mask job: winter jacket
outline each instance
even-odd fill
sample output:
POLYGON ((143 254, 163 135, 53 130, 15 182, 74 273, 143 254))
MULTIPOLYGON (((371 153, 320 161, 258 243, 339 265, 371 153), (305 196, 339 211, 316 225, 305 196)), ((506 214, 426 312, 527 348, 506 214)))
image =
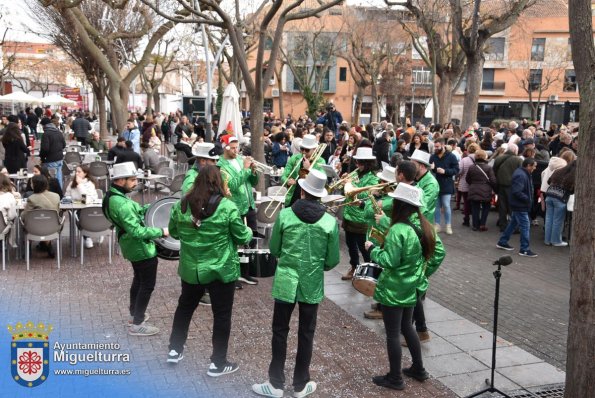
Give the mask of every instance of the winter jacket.
MULTIPOLYGON (((358 205, 346 205, 344 208, 343 219, 344 223, 343 226, 346 231, 365 234, 367 230, 366 220, 364 214, 364 209, 358 205)), ((353 187, 356 188, 378 184, 379 180, 375 173, 369 171, 365 175, 361 176, 357 182, 352 183, 353 187)), ((346 204, 358 200, 365 200, 368 194, 364 192, 354 196, 348 196, 344 203, 346 204)))
POLYGON ((10 174, 16 173, 19 169, 23 168, 27 168, 27 158, 30 154, 29 150, 25 144, 20 138, 15 140, 7 143, 3 143, 5 150, 5 154, 4 165, 7 169, 10 174))
POLYGON ((469 192, 469 186, 466 180, 466 176, 469 169, 475 164, 474 160, 475 156, 474 154, 470 154, 459 161, 459 180, 458 191, 463 192, 469 192))
POLYGON ((279 258, 273 283, 272 296, 277 300, 290 303, 301 302, 311 304, 320 303, 324 297, 324 272, 333 269, 339 262, 339 233, 336 219, 327 213, 325 208, 319 201, 299 199, 290 207, 281 211, 274 225, 270 245, 270 253, 279 258))
POLYGON ((442 245, 437 243, 436 250, 432 259, 428 262, 423 258, 421 242, 415 230, 409 225, 402 223, 398 223, 391 226, 383 248, 373 247, 371 251, 371 260, 383 267, 374 295, 374 299, 383 305, 406 307, 414 307, 417 301, 418 291, 422 293, 427 289, 427 279, 438 267, 443 260, 445 255, 442 245))
POLYGON ((520 167, 512 174, 512 182, 509 197, 509 204, 511 211, 522 212, 529 212, 532 206, 533 198, 534 195, 532 179, 530 173, 524 168, 520 167))
MULTIPOLYGON (((273 164, 278 167, 285 167, 286 164, 289 157, 289 155, 288 151, 284 150, 281 149, 281 147, 280 143, 276 142, 274 142, 272 146, 272 154, 273 164)), ((289 144, 288 143, 284 144, 289 148, 289 144)))
POLYGON ((421 210, 423 216, 431 222, 433 221, 434 215, 439 193, 439 187, 438 183, 436 179, 431 172, 428 172, 418 180, 416 186, 423 191, 424 206, 421 210))
POLYGON ((563 159, 555 156, 549 159, 550 160, 547 168, 542 172, 541 177, 541 184, 540 188, 541 192, 545 193, 549 187, 548 181, 552 174, 557 170, 566 166, 567 162, 563 159))
POLYGON ((39 155, 42 163, 48 163, 63 160, 64 156, 63 152, 66 144, 63 134, 56 126, 51 123, 44 125, 44 133, 41 140, 40 151, 39 155))
POLYGON ((81 201, 84 194, 87 200, 96 200, 98 197, 95 184, 85 178, 82 183, 78 184, 75 188, 72 188, 72 182, 69 183, 66 189, 65 196, 71 197, 73 201, 81 201))
POLYGON ((145 226, 144 219, 145 214, 150 205, 142 206, 135 201, 128 198, 120 188, 112 185, 106 196, 104 197, 103 204, 104 213, 110 222, 114 225, 123 257, 132 262, 150 259, 156 256, 156 248, 153 239, 159 238, 163 236, 163 230, 159 228, 145 226))
POLYGON ((439 193, 440 195, 455 194, 454 178, 459 172, 459 164, 457 158, 453 153, 446 151, 441 158, 437 154, 432 154, 430 158, 430 163, 434 163, 434 174, 438 183, 440 188, 439 193), (435 173, 438 168, 444 169, 444 174, 435 173))
POLYGON ((143 169, 143 161, 140 155, 131 149, 126 148, 122 151, 120 151, 117 155, 116 163, 133 162, 137 168, 138 169, 143 169))
POLYGON ((336 141, 334 137, 330 142, 325 141, 324 143, 327 144, 321 156, 324 160, 325 163, 328 164, 329 159, 335 152, 338 146, 336 141))
POLYGON ((133 130, 127 129, 120 135, 123 137, 128 141, 131 141, 133 145, 133 149, 136 153, 140 154, 140 131, 136 128, 131 129, 133 130))
POLYGON ((245 225, 235 204, 227 198, 222 198, 213 214, 201 220, 199 228, 194 224, 190 206, 187 206, 186 211, 182 211, 182 201, 178 201, 171 210, 169 224, 169 230, 171 237, 180 240, 180 257, 178 269, 178 274, 184 282, 192 284, 207 284, 217 280, 227 284, 237 280, 240 275, 240 264, 236 246, 247 244, 252 238, 252 230, 245 225))
POLYGON ((199 173, 198 166, 197 168, 198 163, 194 163, 196 164, 188 170, 184 178, 181 189, 183 195, 185 195, 192 187, 199 173))
MULTIPOLYGON (((295 167, 297 163, 301 162, 303 156, 300 152, 296 154, 291 156, 288 161, 284 169, 284 173, 281 177, 282 184, 285 184, 286 181, 293 178, 297 181, 299 177, 300 166, 295 167)), ((295 185, 293 185, 288 188, 288 191, 286 195, 285 206, 289 208, 295 189, 295 185)), ((324 172, 322 165, 324 164, 324 160, 320 157, 315 164, 311 168, 324 172)))
POLYGON ((231 192, 231 199, 237 207, 241 216, 247 214, 250 209, 255 209, 255 204, 252 192, 252 188, 258 184, 258 174, 253 174, 251 168, 245 169, 243 167, 243 162, 242 158, 238 157, 235 159, 230 159, 220 158, 218 165, 220 168, 222 177, 231 192), (230 162, 237 162, 241 169, 239 170, 230 162))
POLYGON ((508 151, 503 154, 499 156, 495 159, 493 169, 499 186, 510 187, 512 183, 512 176, 514 171, 519 168, 522 164, 522 159, 518 156, 511 152, 508 151))
POLYGON ((483 160, 478 160, 471 165, 467 171, 465 180, 468 185, 468 200, 486 202, 491 201, 492 195, 492 191, 497 189, 497 181, 493 169, 483 160))
POLYGON ((159 156, 153 149, 149 148, 147 149, 142 151, 142 158, 145 170, 146 169, 150 169, 153 173, 157 173, 157 167, 159 163, 159 156))
POLYGON ((89 121, 81 117, 77 117, 73 122, 71 128, 74 132, 74 136, 78 138, 86 138, 88 135, 90 130, 92 130, 92 127, 89 121))

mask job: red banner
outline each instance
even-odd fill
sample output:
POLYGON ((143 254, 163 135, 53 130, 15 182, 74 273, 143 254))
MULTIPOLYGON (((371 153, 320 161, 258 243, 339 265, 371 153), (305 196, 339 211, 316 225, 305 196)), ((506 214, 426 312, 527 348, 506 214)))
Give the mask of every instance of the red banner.
POLYGON ((62 96, 73 101, 76 101, 77 105, 73 108, 81 109, 85 108, 84 107, 84 105, 83 98, 80 93, 80 88, 62 88, 61 91, 61 96, 62 96))

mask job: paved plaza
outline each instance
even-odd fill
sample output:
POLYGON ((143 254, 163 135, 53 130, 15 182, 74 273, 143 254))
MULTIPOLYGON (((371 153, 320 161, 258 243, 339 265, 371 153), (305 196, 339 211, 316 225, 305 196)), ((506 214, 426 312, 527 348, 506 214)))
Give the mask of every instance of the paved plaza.
MULTIPOLYGON (((535 259, 519 257, 516 252, 506 253, 495 248, 496 227, 485 233, 475 233, 457 223, 452 237, 442 234, 448 253, 444 264, 432 278, 426 308, 432 339, 423 345, 425 365, 433 378, 424 384, 408 379, 404 393, 383 389, 371 383, 372 375, 386 373, 388 369, 382 321, 364 320, 362 312, 369 309, 370 299, 354 291, 348 282, 342 282, 339 277, 346 269, 346 251, 342 246, 342 265, 326 274, 326 299, 320 306, 311 373, 319 388, 315 396, 326 397, 456 397, 481 389, 489 372, 494 282, 492 261, 509 253, 515 262, 504 269, 502 281, 497 386, 508 391, 562 383, 564 363, 568 309, 568 248, 548 248, 538 243, 543 233, 540 227, 532 227, 532 249, 540 255, 535 259)), ((130 354, 130 362, 104 365, 109 368, 132 370, 130 376, 68 376, 51 374, 42 386, 27 390, 11 380, 9 344, 11 334, 4 332, 0 340, 0 391, 9 391, 11 396, 146 396, 251 397, 250 384, 266 380, 270 351, 272 307, 270 292, 272 279, 261 279, 259 286, 247 286, 236 294, 229 354, 229 359, 239 363, 241 369, 236 373, 216 380, 205 375, 209 363, 212 317, 209 307, 199 306, 192 322, 184 360, 174 367, 165 363, 169 333, 180 289, 175 262, 160 261, 158 281, 149 309, 153 323, 162 330, 154 337, 130 337, 126 330, 128 290, 132 275, 129 263, 118 256, 108 265, 107 242, 85 251, 85 265, 81 267, 78 258, 70 258, 68 239, 64 239, 64 256, 61 270, 57 270, 56 262, 35 251, 30 272, 26 272, 24 261, 9 260, 5 272, 0 273, 0 320, 3 326, 29 321, 50 323, 55 326, 49 341, 64 343, 120 343, 120 352, 130 354)), ((291 395, 291 378, 296 347, 297 312, 292 322, 288 352, 286 397, 291 395)), ((102 363, 82 364, 52 363, 52 369, 102 368, 102 363)), ((518 235, 514 235, 510 245, 518 247, 518 235)), ((493 212, 489 224, 496 221, 493 212)), ((453 223, 461 217, 456 213, 453 223)))

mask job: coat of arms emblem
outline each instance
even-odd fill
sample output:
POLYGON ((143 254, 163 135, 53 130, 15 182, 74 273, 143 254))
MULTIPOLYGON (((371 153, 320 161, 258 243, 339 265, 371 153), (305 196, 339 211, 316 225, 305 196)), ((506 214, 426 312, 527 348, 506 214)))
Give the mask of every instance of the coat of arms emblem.
POLYGON ((19 384, 26 387, 35 387, 43 383, 47 378, 49 374, 49 334, 53 329, 52 325, 46 325, 42 323, 36 325, 30 321, 24 325, 19 322, 15 326, 9 325, 8 330, 12 334, 11 349, 11 368, 12 378, 19 384))

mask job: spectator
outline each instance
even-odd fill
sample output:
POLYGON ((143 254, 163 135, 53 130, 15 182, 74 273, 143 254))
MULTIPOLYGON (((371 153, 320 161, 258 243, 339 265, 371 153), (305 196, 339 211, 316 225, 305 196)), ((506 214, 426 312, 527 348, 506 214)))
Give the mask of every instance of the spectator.
POLYGON ((111 161, 116 160, 117 158, 120 154, 121 153, 126 150, 126 139, 123 137, 118 137, 117 140, 116 145, 111 148, 108 152, 108 160, 111 161))
POLYGON ((428 143, 423 141, 421 134, 417 133, 415 133, 407 147, 408 153, 409 151, 408 156, 411 157, 411 156, 416 149, 417 149, 430 153, 428 143))
MULTIPOLYGON (((458 175, 459 179, 458 188, 457 190, 464 202, 463 209, 464 218, 462 226, 470 226, 469 220, 471 213, 471 207, 468 198, 469 187, 466 178, 467 173, 475 164, 475 154, 479 147, 476 143, 471 143, 467 148, 467 156, 459 161, 459 168, 460 170, 458 175)), ((457 210, 459 206, 454 209, 457 210)))
POLYGON ((37 127, 39 122, 39 118, 31 108, 27 107, 26 110, 27 117, 25 122, 24 124, 29 127, 30 131, 33 134, 31 135, 37 137, 37 127))
POLYGON ((133 146, 133 151, 140 155, 140 132, 136 126, 134 119, 128 119, 126 129, 121 135, 126 141, 130 141, 133 146))
POLYGON ((389 163, 390 141, 390 137, 388 131, 382 131, 377 137, 373 144, 373 152, 376 157, 377 161, 377 168, 382 169, 382 162, 389 163))
POLYGON ((142 158, 144 165, 145 169, 150 169, 153 173, 157 173, 157 169, 159 162, 159 155, 150 147, 148 143, 145 142, 141 143, 142 158))
MULTIPOLYGON (((89 165, 80 165, 76 167, 75 176, 66 188, 66 196, 70 197, 74 201, 94 201, 98 199, 98 195, 96 189, 97 188, 95 180, 89 173, 89 165)), ((89 249, 94 246, 93 241, 90 237, 86 236, 84 237, 85 247, 89 249)))
POLYGON ((125 149, 118 154, 117 159, 115 163, 133 162, 138 170, 143 168, 143 162, 141 157, 138 153, 133 150, 133 143, 130 141, 125 141, 125 149))
POLYGON ((513 172, 511 180, 510 194, 508 198, 511 210, 511 219, 501 236, 497 244, 497 248, 510 251, 515 249, 508 244, 514 231, 518 228, 520 231, 520 248, 519 255, 529 257, 537 257, 537 254, 530 250, 530 230, 529 213, 532 205, 533 197, 533 187, 531 174, 536 167, 536 161, 530 157, 522 161, 522 165, 513 172))
POLYGON ((106 143, 101 139, 100 134, 99 132, 95 131, 94 130, 91 134, 91 138, 88 142, 89 146, 95 151, 97 152, 104 151, 108 151, 108 147, 106 143))
MULTIPOLYGON (((29 212, 36 209, 53 210, 59 213, 60 196, 48 190, 49 185, 47 178, 43 175, 36 175, 32 177, 31 182, 33 193, 28 199, 22 214, 22 218, 29 212)), ((55 253, 51 242, 40 242, 38 247, 42 250, 47 251, 49 258, 55 258, 55 253)))
POLYGON ((481 149, 477 149, 474 155, 474 161, 469 167, 466 173, 465 181, 468 186, 468 190, 467 199, 470 203, 472 218, 472 229, 475 231, 487 231, 487 219, 491 207, 492 191, 497 189, 496 178, 493 169, 487 164, 487 153, 481 149))
POLYGON ((336 141, 335 136, 332 131, 325 127, 324 132, 324 144, 327 145, 322 155, 321 155, 327 165, 329 163, 329 159, 335 152, 338 146, 336 141))
MULTIPOLYGON (((48 182, 48 189, 49 191, 57 194, 61 200, 64 195, 62 188, 57 179, 51 176, 47 167, 43 165, 35 165, 33 168, 33 176, 40 175, 45 176, 48 182)), ((29 179, 26 186, 25 193, 24 197, 29 197, 33 192, 32 184, 30 179, 29 179)))
POLYGON ((4 165, 10 174, 13 174, 22 168, 27 168, 27 158, 30 154, 30 149, 25 144, 22 137, 21 132, 17 124, 10 122, 6 128, 2 140, 5 151, 5 156, 4 165))
POLYGON ((326 113, 317 119, 317 124, 321 124, 326 127, 330 130, 336 135, 337 135, 339 127, 343 121, 343 118, 340 112, 337 111, 333 103, 328 103, 326 106, 326 113))
POLYGON ((517 155, 518 147, 514 144, 507 144, 505 153, 495 158, 493 169, 495 174, 498 185, 498 206, 499 214, 498 225, 502 233, 508 223, 507 217, 510 215, 510 207, 507 199, 510 197, 510 188, 512 184, 512 177, 513 173, 522 163, 522 159, 517 155))
POLYGON ((55 175, 62 189, 63 184, 62 177, 62 170, 64 154, 63 152, 66 144, 63 134, 48 118, 43 118, 41 122, 44 132, 41 142, 40 150, 39 154, 42 164, 49 169, 55 170, 55 175))
POLYGON ((89 132, 93 129, 89 121, 85 119, 83 113, 78 113, 76 119, 72 123, 71 127, 74 133, 74 137, 75 137, 77 141, 81 143, 81 145, 86 145, 89 132))
POLYGON ((275 141, 272 147, 272 163, 279 168, 285 167, 290 153, 290 149, 287 143, 287 136, 284 132, 280 132, 275 135, 275 141))
POLYGON ((546 245, 551 245, 559 247, 568 246, 568 242, 562 241, 562 234, 567 208, 568 197, 574 193, 574 189, 576 172, 576 161, 571 161, 568 165, 555 171, 547 182, 549 186, 545 194, 546 209, 545 230, 545 236, 544 240, 546 245))
POLYGON ((459 165, 455 155, 446 150, 444 139, 438 138, 434 144, 434 153, 430 158, 430 163, 433 164, 433 169, 440 188, 438 200, 434 215, 436 233, 441 231, 441 209, 444 209, 446 234, 452 235, 451 216, 451 196, 455 193, 454 182, 454 178, 459 172, 459 165))
MULTIPOLYGON (((13 193, 13 186, 9 177, 3 174, 0 174, 0 211, 4 220, 4 223, 8 226, 12 225, 17 216, 16 205, 16 199, 13 193)), ((12 247, 16 247, 14 233, 17 229, 11 228, 9 237, 9 241, 12 247)))
POLYGON ((174 132, 177 138, 177 140, 179 143, 184 135, 188 137, 192 135, 193 131, 193 127, 189 120, 187 116, 182 116, 180 123, 179 122, 175 128, 174 132))

